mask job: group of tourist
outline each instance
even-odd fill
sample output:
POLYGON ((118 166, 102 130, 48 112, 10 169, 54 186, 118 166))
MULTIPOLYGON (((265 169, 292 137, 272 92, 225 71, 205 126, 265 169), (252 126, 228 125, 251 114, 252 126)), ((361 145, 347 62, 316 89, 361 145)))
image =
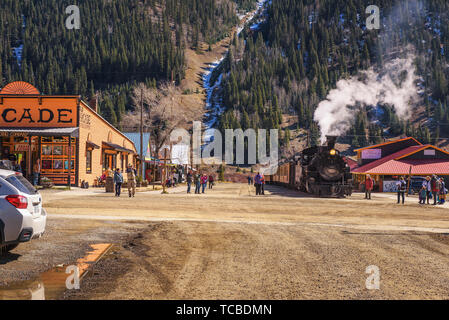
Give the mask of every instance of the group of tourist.
POLYGON ((247 177, 248 181, 248 185, 252 185, 254 181, 254 185, 256 189, 256 195, 265 195, 264 189, 265 183, 265 179, 264 175, 259 172, 258 172, 256 176, 255 175, 254 180, 252 176, 249 176, 247 177))
POLYGON ((433 199, 433 205, 441 204, 441 205, 445 203, 446 196, 448 191, 445 186, 444 178, 440 178, 435 175, 431 176, 433 177, 427 176, 425 181, 423 182, 422 187, 419 193, 419 204, 430 204, 430 199, 434 198, 433 199))
MULTIPOLYGON (((419 204, 430 204, 430 200, 433 199, 433 205, 441 204, 439 205, 445 204, 446 196, 448 192, 445 186, 445 182, 443 178, 432 175, 432 177, 428 176, 426 178, 423 182, 420 190, 419 191, 419 204)), ((407 191, 407 182, 403 176, 398 178, 396 183, 397 195, 397 203, 400 204, 400 203, 405 204, 405 194, 407 191)), ((374 181, 368 173, 365 180, 365 199, 371 200, 371 193, 373 189, 374 185, 374 181)))
MULTIPOLYGON (((204 173, 202 174, 193 174, 191 170, 187 175, 186 179, 187 185, 187 193, 191 193, 191 187, 193 182, 195 186, 195 194, 205 193, 208 183, 209 185, 209 189, 212 189, 215 183, 215 179, 212 174, 208 175, 204 173)), ((127 185, 130 198, 135 196, 137 171, 130 163, 126 171, 127 177, 127 185)), ((119 168, 114 171, 113 180, 115 187, 115 196, 120 198, 122 185, 124 182, 124 178, 119 168)), ((177 179, 169 179, 166 181, 170 180, 166 186, 175 187, 177 179)))
MULTIPOLYGON (((127 180, 127 184, 129 197, 133 197, 135 196, 136 188, 136 182, 137 172, 135 168, 133 168, 132 164, 129 164, 127 170, 126 168, 127 180)), ((113 177, 113 181, 115 185, 115 196, 120 198, 122 185, 124 181, 123 175, 121 172, 120 168, 117 168, 114 173, 113 177)))
POLYGON ((208 182, 209 184, 209 189, 212 189, 215 183, 215 179, 213 175, 211 173, 209 176, 205 173, 201 174, 198 173, 194 175, 192 171, 189 171, 186 178, 187 184, 187 193, 189 194, 191 193, 191 189, 192 183, 193 181, 195 188, 195 194, 205 193, 207 186, 208 182))

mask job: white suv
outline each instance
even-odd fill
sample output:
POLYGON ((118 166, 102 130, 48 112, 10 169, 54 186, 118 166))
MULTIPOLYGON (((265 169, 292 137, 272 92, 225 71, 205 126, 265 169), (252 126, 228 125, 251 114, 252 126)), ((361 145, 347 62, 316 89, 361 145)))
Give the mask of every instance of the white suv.
POLYGON ((45 232, 46 222, 46 213, 42 206, 42 197, 29 181, 24 178, 21 173, 0 169, 0 255, 4 254, 17 247, 20 243, 29 241, 34 238, 39 237, 45 232))

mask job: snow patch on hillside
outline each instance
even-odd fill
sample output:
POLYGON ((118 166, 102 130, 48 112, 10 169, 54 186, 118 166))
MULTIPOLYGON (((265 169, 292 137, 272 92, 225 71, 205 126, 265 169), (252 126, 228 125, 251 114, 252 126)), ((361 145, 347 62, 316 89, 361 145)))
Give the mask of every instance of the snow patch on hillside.
MULTIPOLYGON (((209 142, 213 140, 213 135, 211 131, 207 131, 217 125, 219 116, 225 111, 225 108, 222 104, 222 100, 213 93, 220 88, 223 78, 223 73, 214 81, 215 77, 212 77, 216 69, 220 67, 225 58, 227 52, 223 57, 210 64, 203 76, 203 86, 206 92, 206 111, 205 118, 207 119, 205 123, 206 130, 206 136, 205 141, 209 142)), ((259 0, 257 3, 257 9, 243 16, 239 15, 239 19, 241 20, 245 19, 245 23, 240 24, 237 29, 237 37, 242 32, 246 25, 250 25, 250 30, 258 30, 261 24, 266 20, 267 4, 271 4, 271 0, 259 0), (255 24, 253 21, 256 16, 264 16, 264 18, 259 19, 255 24)))

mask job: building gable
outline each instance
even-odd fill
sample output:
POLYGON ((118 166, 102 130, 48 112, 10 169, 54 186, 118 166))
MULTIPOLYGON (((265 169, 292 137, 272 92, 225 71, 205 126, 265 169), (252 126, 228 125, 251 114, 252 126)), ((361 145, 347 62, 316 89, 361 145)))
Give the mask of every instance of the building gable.
POLYGON ((388 156, 405 149, 409 147, 423 145, 415 139, 411 137, 407 138, 391 141, 376 145, 368 147, 355 150, 357 153, 357 158, 359 166, 362 166, 377 160, 388 156))
POLYGON ((414 152, 409 153, 411 154, 404 155, 396 159, 397 160, 449 160, 449 153, 445 151, 434 146, 429 145, 422 148, 414 152))

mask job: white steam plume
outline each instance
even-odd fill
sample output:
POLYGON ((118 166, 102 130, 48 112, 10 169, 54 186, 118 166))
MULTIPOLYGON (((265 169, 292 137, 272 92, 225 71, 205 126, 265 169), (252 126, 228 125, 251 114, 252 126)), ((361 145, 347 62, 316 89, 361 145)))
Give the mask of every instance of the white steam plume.
POLYGON ((392 105, 399 118, 404 119, 408 119, 411 113, 410 104, 417 96, 415 68, 413 63, 414 55, 410 55, 406 58, 398 58, 386 64, 382 73, 376 73, 372 68, 366 71, 361 72, 360 76, 338 81, 336 89, 331 90, 326 99, 319 103, 314 115, 314 120, 318 122, 321 130, 321 139, 323 143, 326 139, 326 135, 343 135, 350 127, 358 110, 365 106, 376 105, 379 103, 392 105))

